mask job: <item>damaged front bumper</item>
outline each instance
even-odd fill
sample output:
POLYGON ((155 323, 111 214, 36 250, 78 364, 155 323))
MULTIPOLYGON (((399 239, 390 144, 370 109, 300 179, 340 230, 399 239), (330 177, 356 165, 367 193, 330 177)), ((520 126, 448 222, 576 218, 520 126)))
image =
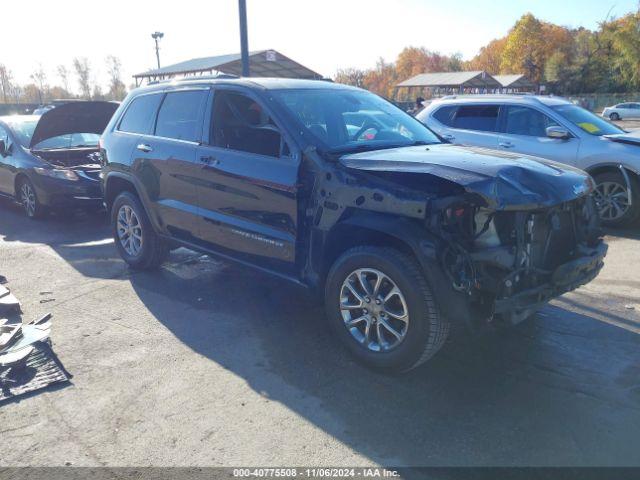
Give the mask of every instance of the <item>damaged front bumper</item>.
POLYGON ((517 323, 523 313, 529 313, 539 308, 554 298, 573 290, 592 281, 598 274, 603 266, 608 247, 604 242, 584 252, 584 255, 561 265, 556 268, 550 276, 549 281, 540 285, 517 293, 509 297, 495 300, 493 312, 509 323, 517 323))

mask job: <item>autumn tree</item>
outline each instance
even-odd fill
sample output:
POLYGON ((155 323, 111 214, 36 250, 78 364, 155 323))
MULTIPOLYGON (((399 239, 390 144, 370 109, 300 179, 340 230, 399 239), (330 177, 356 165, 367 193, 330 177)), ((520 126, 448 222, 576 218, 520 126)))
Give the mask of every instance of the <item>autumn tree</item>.
POLYGON ((10 98, 12 87, 12 74, 10 70, 4 65, 0 63, 0 92, 2 95, 2 99, 3 103, 8 103, 8 99, 10 98))
POLYGON ((60 79, 62 83, 62 87, 65 91, 70 92, 69 81, 69 72, 66 66, 64 65, 58 65, 56 68, 57 74, 60 79))
POLYGON ((122 100, 126 94, 126 88, 121 78, 121 64, 120 59, 112 55, 106 56, 107 70, 109 77, 109 88, 108 97, 112 100, 122 100))
POLYGON ((475 71, 480 70, 488 72, 491 74, 499 74, 501 70, 502 57, 506 43, 506 37, 504 38, 496 39, 491 41, 485 46, 481 48, 477 56, 465 64, 465 70, 475 71))
POLYGON ((349 68, 345 69, 339 69, 336 73, 334 80, 335 82, 354 86, 361 88, 364 88, 364 80, 366 73, 364 70, 353 68, 349 68))
POLYGON ((89 62, 86 57, 77 57, 73 59, 73 65, 76 75, 82 98, 86 99, 90 99, 92 91, 91 79, 91 71, 89 62))
POLYGON ((41 63, 36 70, 29 76, 34 82, 38 89, 38 99, 39 103, 43 103, 46 100, 48 87, 47 82, 47 78, 46 74, 43 69, 41 63))

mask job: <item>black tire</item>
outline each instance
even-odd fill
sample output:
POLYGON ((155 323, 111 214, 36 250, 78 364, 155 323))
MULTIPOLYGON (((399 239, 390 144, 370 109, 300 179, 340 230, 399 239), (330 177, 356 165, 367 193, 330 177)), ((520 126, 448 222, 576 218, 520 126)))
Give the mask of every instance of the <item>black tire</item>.
POLYGON ((18 179, 16 187, 16 199, 22 207, 25 214, 28 218, 34 220, 44 218, 47 213, 47 209, 42 204, 38 198, 34 185, 27 177, 22 177, 18 179), (27 201, 27 197, 31 199, 27 201))
POLYGON ((609 115, 610 120, 615 121, 616 121, 620 120, 620 116, 619 114, 614 112, 609 115))
POLYGON ((413 369, 431 358, 444 344, 449 332, 449 322, 440 315, 430 288, 417 261, 413 258, 392 248, 365 246, 349 249, 335 261, 328 274, 325 287, 325 307, 329 323, 338 337, 357 360, 373 369, 390 372, 403 372, 413 369), (343 284, 354 271, 362 268, 367 269, 374 269, 384 274, 398 287, 405 299, 409 318, 403 339, 391 349, 379 351, 373 351, 357 339, 347 327, 341 313, 341 293, 343 284))
POLYGON ((631 205, 623 215, 617 218, 608 218, 610 210, 600 197, 600 193, 606 190, 607 185, 617 184, 626 191, 627 186, 626 181, 622 174, 617 171, 605 171, 594 175, 597 193, 596 197, 598 201, 602 225, 606 227, 611 227, 616 228, 633 226, 640 216, 640 189, 637 178, 633 175, 629 173, 629 179, 631 186, 631 205))
POLYGON ((134 269, 139 270, 147 270, 159 267, 165 260, 168 255, 169 251, 167 243, 157 235, 139 199, 133 194, 129 192, 123 192, 118 195, 113 204, 111 210, 111 216, 112 232, 115 244, 120 255, 127 264, 134 269), (135 214, 138 220, 140 237, 142 238, 139 249, 135 254, 128 252, 120 238, 118 231, 118 216, 122 208, 129 207, 135 214))

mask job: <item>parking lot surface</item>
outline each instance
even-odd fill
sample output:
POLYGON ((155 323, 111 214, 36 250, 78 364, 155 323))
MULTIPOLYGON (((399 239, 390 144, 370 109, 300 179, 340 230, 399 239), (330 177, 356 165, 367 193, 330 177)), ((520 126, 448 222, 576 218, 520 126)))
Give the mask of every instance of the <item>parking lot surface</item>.
POLYGON ((22 303, 26 321, 52 311, 54 349, 73 376, 72 383, 0 405, 1 465, 62 466, 186 466, 421 465, 555 466, 560 465, 639 465, 640 385, 640 234, 625 231, 609 237, 610 249, 605 268, 595 282, 553 302, 529 322, 514 329, 474 337, 459 332, 431 362, 409 374, 395 377, 376 374, 355 364, 327 332, 322 310, 305 291, 274 278, 183 250, 172 252, 169 263, 158 272, 132 273, 117 256, 104 215, 29 221, 12 204, 0 201, 0 271, 22 303))

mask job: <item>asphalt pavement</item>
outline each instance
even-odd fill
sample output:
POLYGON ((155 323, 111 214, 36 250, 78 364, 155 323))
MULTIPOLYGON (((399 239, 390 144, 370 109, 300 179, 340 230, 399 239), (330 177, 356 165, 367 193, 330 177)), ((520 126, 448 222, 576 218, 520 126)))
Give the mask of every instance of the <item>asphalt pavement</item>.
POLYGON ((475 337, 459 332, 431 362, 408 374, 394 377, 376 374, 354 363, 327 331, 322 310, 304 290, 273 278, 182 249, 172 253, 168 264, 156 272, 132 273, 117 256, 104 215, 29 221, 9 202, 0 202, 0 271, 22 303, 26 321, 52 311, 54 351, 74 377, 71 383, 0 405, 1 466, 248 466, 482 465, 497 466, 640 466, 640 233, 620 232, 608 237, 610 252, 601 275, 591 284, 553 302, 530 321, 514 329, 475 337))

